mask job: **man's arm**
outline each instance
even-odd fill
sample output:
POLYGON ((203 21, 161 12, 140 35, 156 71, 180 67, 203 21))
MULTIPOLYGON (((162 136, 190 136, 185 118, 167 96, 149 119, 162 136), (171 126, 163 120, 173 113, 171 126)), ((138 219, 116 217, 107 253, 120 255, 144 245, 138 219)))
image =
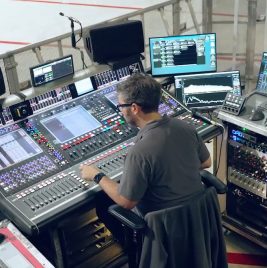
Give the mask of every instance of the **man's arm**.
MULTIPOLYGON (((138 202, 136 201, 130 200, 126 198, 119 194, 118 190, 119 184, 111 179, 107 176, 105 176, 100 180, 99 184, 100 186, 107 195, 116 203, 124 208, 129 209, 133 209, 131 208, 135 207, 138 202)), ((100 170, 93 166, 83 165, 80 166, 81 177, 86 180, 91 181, 92 181, 96 174, 97 174, 101 171, 100 170)))
POLYGON ((203 162, 201 164, 201 169, 203 169, 211 167, 211 158, 209 155, 209 158, 203 162))

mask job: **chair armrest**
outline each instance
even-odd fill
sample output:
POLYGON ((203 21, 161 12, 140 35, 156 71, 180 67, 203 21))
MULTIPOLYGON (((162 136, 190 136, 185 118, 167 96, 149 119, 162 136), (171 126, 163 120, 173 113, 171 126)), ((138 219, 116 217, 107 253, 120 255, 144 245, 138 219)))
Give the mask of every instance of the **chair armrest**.
POLYGON ((209 171, 205 170, 201 170, 200 173, 202 182, 208 187, 213 186, 218 194, 223 194, 227 192, 227 187, 225 183, 224 183, 219 179, 211 173, 209 171))
POLYGON ((138 231, 144 229, 146 225, 146 224, 143 218, 142 218, 130 210, 122 208, 121 206, 114 204, 116 205, 112 205, 108 208, 108 212, 123 224, 134 230, 138 231))

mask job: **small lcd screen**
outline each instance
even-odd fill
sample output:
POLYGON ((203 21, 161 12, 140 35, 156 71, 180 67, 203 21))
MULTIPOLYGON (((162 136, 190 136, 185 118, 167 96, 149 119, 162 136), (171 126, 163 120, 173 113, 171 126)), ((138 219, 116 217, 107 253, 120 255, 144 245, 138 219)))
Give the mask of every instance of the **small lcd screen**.
POLYGON ((154 76, 168 76, 178 74, 196 73, 211 72, 215 72, 217 68, 216 49, 216 33, 209 33, 207 34, 187 35, 179 36, 157 37, 150 38, 149 40, 150 58, 152 74, 154 76))
POLYGON ((263 52, 260 68, 258 76, 258 82, 257 80, 256 90, 264 92, 267 92, 267 52, 263 52))
POLYGON ((41 148, 28 136, 24 130, 20 129, 19 130, 12 132, 2 136, 0 136, 0 170, 27 159, 42 152, 41 148))
POLYGON ((77 94, 79 96, 83 95, 84 94, 88 93, 94 90, 90 77, 83 79, 74 83, 76 88, 77 94))
POLYGON ((205 74, 199 74, 179 76, 175 76, 175 90, 176 98, 185 105, 190 108, 201 108, 199 109, 215 108, 222 105, 227 93, 231 92, 237 95, 241 95, 241 86, 240 75, 239 71, 231 71, 229 72, 221 72, 205 74))
POLYGON ((64 143, 68 141, 100 127, 102 124, 86 110, 82 106, 78 106, 63 112, 56 115, 40 121, 47 130, 57 139, 59 143, 64 143))
POLYGON ((74 69, 72 56, 70 55, 65 57, 46 63, 32 67, 30 69, 32 84, 34 86, 40 86, 46 83, 51 82, 53 81, 74 73, 74 69))
POLYGON ((104 89, 105 90, 101 92, 103 92, 106 99, 108 100, 116 107, 118 103, 117 85, 116 87, 116 85, 111 85, 113 86, 110 86, 104 89))

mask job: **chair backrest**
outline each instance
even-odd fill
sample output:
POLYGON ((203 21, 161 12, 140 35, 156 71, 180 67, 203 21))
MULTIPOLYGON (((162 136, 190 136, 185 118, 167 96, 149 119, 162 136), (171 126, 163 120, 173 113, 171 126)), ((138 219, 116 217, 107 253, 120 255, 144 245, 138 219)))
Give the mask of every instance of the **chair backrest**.
POLYGON ((199 195, 182 205, 149 213, 144 217, 147 224, 147 229, 144 238, 139 268, 150 268, 154 267, 161 268, 185 268, 189 267, 198 268, 221 268, 228 267, 227 263, 225 245, 222 228, 220 210, 216 190, 212 187, 208 187, 199 195))

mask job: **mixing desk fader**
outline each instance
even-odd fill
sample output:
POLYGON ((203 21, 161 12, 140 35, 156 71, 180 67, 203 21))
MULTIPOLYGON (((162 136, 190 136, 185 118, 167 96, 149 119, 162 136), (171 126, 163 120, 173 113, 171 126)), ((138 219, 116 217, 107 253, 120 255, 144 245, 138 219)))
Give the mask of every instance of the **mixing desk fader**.
MULTIPOLYGON (((29 100, 32 111, 28 117, 17 121, 12 116, 12 107, 6 107, 0 114, 1 123, 0 128, 0 207, 4 214, 13 221, 27 234, 38 233, 40 229, 64 214, 71 211, 91 199, 99 188, 96 184, 82 180, 79 174, 80 163, 93 164, 113 179, 118 179, 122 173, 124 159, 129 148, 133 145, 138 129, 128 124, 115 107, 118 103, 116 89, 118 81, 123 73, 127 75, 131 74, 132 68, 127 69, 104 76, 112 81, 105 85, 101 75, 97 79, 99 86, 97 90, 91 90, 86 94, 80 95, 73 92, 74 84, 44 94, 29 100)), ((195 126, 205 141, 221 133, 215 126, 205 124, 200 120, 194 120, 171 95, 163 90, 161 103, 159 107, 159 112, 173 117, 177 117, 195 126)))

